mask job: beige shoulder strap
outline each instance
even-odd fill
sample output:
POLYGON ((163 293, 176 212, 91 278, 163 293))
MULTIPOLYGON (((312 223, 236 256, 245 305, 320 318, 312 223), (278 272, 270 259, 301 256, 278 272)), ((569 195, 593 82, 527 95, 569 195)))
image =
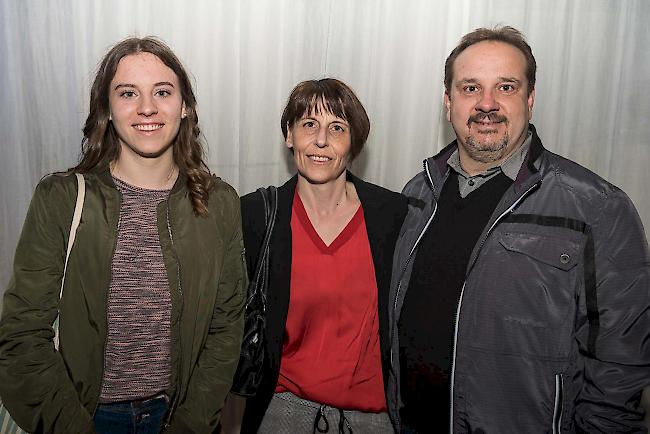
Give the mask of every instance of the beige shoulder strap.
MULTIPOLYGON (((60 300, 63 293, 68 261, 74 242, 76 236, 76 232, 80 222, 85 198, 85 180, 82 174, 76 173, 77 182, 78 186, 77 197, 72 223, 70 229, 69 237, 67 247, 66 256, 60 290, 60 300)), ((58 349, 59 345, 59 329, 58 324, 59 318, 57 314, 57 318, 53 326, 55 333, 54 341, 55 349, 58 349)))

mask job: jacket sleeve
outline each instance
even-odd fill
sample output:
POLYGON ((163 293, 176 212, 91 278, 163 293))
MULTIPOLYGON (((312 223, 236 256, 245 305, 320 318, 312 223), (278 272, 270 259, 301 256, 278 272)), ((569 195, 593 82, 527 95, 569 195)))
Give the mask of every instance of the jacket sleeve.
POLYGON ((0 321, 0 396, 15 421, 28 432, 45 432, 64 433, 93 431, 92 418, 80 402, 76 391, 67 373, 62 357, 54 349, 52 324, 56 317, 67 242, 76 192, 72 187, 67 195, 60 177, 50 176, 39 184, 29 207, 16 252, 12 277, 4 295, 2 317, 0 321), (69 201, 70 207, 64 206, 69 201))
POLYGON ((231 200, 232 219, 229 224, 233 229, 227 248, 219 277, 218 289, 208 334, 189 381, 187 393, 176 410, 165 433, 204 433, 213 432, 219 421, 225 398, 230 389, 239 358, 243 332, 245 293, 248 282, 244 257, 239 201, 233 192, 235 200, 231 200))
MULTIPOLYGON (((596 301, 599 314, 599 323, 595 346, 590 348, 588 343, 590 326, 585 315, 576 333, 580 347, 580 361, 584 369, 584 379, 582 389, 577 399, 575 420, 577 432, 600 433, 646 433, 643 423, 644 412, 640 407, 640 399, 644 387, 650 385, 650 258, 647 242, 641 222, 631 202, 623 192, 617 190, 610 194, 602 207, 599 219, 592 229, 593 242, 596 301)), ((580 302, 583 315, 585 302, 580 302)))

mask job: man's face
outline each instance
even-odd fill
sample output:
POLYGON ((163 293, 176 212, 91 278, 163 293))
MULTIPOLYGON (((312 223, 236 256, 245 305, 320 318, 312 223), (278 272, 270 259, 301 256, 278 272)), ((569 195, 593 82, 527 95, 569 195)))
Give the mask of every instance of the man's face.
POLYGON ((444 94, 444 102, 447 109, 447 116, 456 133, 461 164, 464 170, 473 175, 500 164, 510 153, 524 142, 526 135, 534 101, 534 89, 529 95, 527 89, 528 83, 525 75, 526 61, 524 54, 510 44, 494 41, 484 41, 466 48, 454 61, 451 88, 444 94))

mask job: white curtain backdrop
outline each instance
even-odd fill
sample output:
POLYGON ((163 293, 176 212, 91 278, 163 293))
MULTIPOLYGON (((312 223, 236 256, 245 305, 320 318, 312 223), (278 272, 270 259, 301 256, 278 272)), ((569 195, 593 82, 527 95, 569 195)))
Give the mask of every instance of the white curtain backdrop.
POLYGON ((356 90, 373 123, 366 149, 353 164, 355 174, 397 191, 421 168, 421 162, 452 140, 452 131, 446 121, 442 103, 444 60, 462 35, 478 27, 509 24, 525 32, 538 62, 537 89, 533 120, 546 147, 580 163, 624 189, 634 201, 646 228, 650 228, 650 141, 647 134, 650 121, 650 0, 231 0, 198 1, 143 0, 0 0, 0 296, 9 280, 14 251, 33 189, 43 174, 73 166, 79 156, 82 126, 88 111, 89 88, 97 65, 110 46, 128 36, 157 35, 170 45, 194 77, 200 123, 206 139, 211 169, 243 194, 263 185, 280 184, 294 172, 279 127, 279 119, 290 89, 301 80, 331 76, 344 80, 356 90))
POLYGON ((280 184, 294 172, 279 127, 279 118, 289 92, 300 80, 330 76, 342 79, 355 89, 371 117, 372 129, 365 151, 353 164, 353 171, 371 181, 398 191, 421 167, 422 159, 433 154, 453 138, 442 105, 444 59, 462 35, 478 27, 506 23, 522 30, 527 36, 538 62, 537 98, 532 118, 546 147, 584 165, 624 189, 635 202, 647 229, 650 225, 650 184, 648 127, 650 112, 650 0, 449 0, 258 0, 182 1, 0 0, 0 294, 9 280, 14 249, 34 186, 44 174, 73 166, 80 154, 81 128, 88 111, 89 87, 98 63, 109 47, 128 35, 157 35, 173 48, 193 76, 199 104, 198 113, 208 147, 210 168, 244 194, 262 185, 280 184))

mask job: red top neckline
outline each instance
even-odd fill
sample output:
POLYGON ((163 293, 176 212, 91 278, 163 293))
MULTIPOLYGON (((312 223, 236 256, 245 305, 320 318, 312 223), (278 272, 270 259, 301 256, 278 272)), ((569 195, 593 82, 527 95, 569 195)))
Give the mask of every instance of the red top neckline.
POLYGON ((323 254, 333 254, 352 237, 356 230, 363 221, 363 211, 361 206, 358 207, 353 217, 332 242, 329 246, 324 242, 314 227, 307 214, 306 210, 297 190, 295 191, 293 203, 293 209, 310 238, 323 254))

